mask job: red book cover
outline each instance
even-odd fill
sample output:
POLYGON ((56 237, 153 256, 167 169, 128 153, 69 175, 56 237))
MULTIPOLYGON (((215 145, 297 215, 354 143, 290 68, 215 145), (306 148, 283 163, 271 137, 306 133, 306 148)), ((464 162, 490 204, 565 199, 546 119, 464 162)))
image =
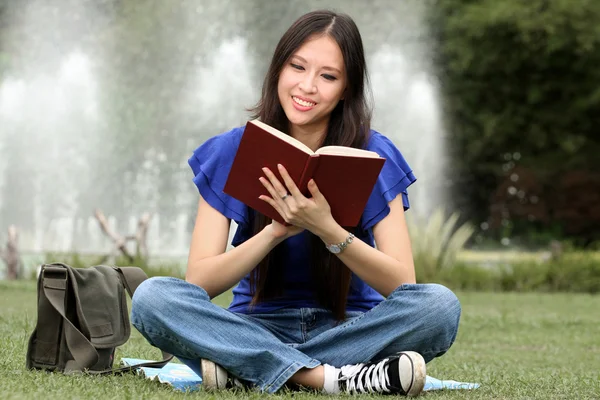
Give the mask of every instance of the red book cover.
POLYGON ((259 177, 264 176, 262 168, 267 167, 275 174, 282 184, 285 184, 278 173, 277 164, 282 164, 303 194, 309 196, 307 184, 312 177, 330 205, 334 219, 342 226, 351 227, 358 225, 366 203, 372 191, 385 160, 374 152, 338 146, 328 146, 321 148, 315 152, 295 139, 257 120, 253 120, 247 123, 224 189, 225 193, 235 198, 264 215, 281 223, 285 223, 277 211, 267 203, 259 199, 260 195, 271 196, 260 182, 259 177))

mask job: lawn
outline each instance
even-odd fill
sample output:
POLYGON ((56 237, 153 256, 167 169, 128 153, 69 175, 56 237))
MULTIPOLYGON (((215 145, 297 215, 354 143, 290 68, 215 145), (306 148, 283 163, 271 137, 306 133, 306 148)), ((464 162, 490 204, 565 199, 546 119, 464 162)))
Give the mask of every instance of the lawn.
MULTIPOLYGON (((481 388, 471 391, 448 391, 427 393, 425 399, 600 399, 600 296, 568 294, 457 293, 464 307, 460 330, 455 344, 447 355, 428 364, 428 374, 437 378, 481 383, 481 388)), ((132 399, 145 398, 175 399, 190 396, 205 398, 260 398, 261 394, 224 392, 218 395, 200 392, 188 394, 175 393, 167 387, 133 375, 102 377, 75 377, 27 371, 24 367, 27 341, 36 321, 35 304, 35 282, 0 282, 0 333, 3 339, 0 348, 0 369, 4 375, 0 382, 0 399, 43 398, 62 398, 132 399)), ((134 329, 130 342, 118 349, 118 357, 156 358, 160 353, 148 345, 134 329)), ((285 392, 271 397, 280 398, 327 398, 321 395, 285 392)), ((225 296, 215 300, 225 305, 229 299, 225 296)))

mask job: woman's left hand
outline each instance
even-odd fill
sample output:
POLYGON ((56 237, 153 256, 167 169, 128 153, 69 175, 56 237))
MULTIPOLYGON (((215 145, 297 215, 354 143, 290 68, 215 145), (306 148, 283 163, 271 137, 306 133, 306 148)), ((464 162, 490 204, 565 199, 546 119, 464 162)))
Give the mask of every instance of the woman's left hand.
POLYGON ((332 216, 330 207, 327 201, 318 188, 313 179, 308 182, 308 188, 313 198, 306 198, 300 191, 284 167, 278 163, 278 169, 284 182, 285 186, 280 182, 270 169, 263 167, 263 171, 268 179, 261 177, 260 180, 272 197, 261 195, 259 198, 273 206, 287 223, 306 229, 319 236, 328 229, 330 229, 337 224, 332 216))

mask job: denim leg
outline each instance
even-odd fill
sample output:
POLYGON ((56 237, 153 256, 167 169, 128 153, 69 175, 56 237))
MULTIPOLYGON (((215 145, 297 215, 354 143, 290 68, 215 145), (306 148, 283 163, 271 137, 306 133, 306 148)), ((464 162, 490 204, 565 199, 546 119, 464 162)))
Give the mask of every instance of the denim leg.
POLYGON ((198 359, 205 358, 215 362, 237 377, 255 384, 260 390, 272 393, 279 389, 290 377, 303 367, 313 368, 321 363, 285 344, 268 330, 247 316, 234 313, 212 303, 204 289, 180 279, 164 277, 155 277, 144 281, 137 289, 133 297, 131 316, 132 323, 151 344, 178 357, 198 373, 198 359))
POLYGON ((401 351, 415 351, 421 354, 427 362, 445 353, 453 343, 457 333, 461 310, 460 304, 454 293, 445 287, 437 284, 404 284, 395 290, 388 298, 372 309, 316 336, 295 348, 308 356, 320 361, 337 367, 348 364, 352 364, 381 359, 401 351))

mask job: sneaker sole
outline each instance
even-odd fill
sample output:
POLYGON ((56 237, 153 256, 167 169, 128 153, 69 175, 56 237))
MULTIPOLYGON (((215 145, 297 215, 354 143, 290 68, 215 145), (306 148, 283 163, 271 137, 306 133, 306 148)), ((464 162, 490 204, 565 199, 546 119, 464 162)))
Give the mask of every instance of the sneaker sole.
POLYGON ((423 390, 426 380, 426 364, 422 356, 418 353, 410 351, 398 353, 399 357, 399 361, 400 381, 403 389, 408 397, 414 397, 419 395, 423 390))
POLYGON ((205 389, 210 390, 221 389, 225 389, 227 385, 228 375, 226 371, 222 367, 215 363, 209 360, 201 359, 200 366, 202 377, 202 385, 205 389))

